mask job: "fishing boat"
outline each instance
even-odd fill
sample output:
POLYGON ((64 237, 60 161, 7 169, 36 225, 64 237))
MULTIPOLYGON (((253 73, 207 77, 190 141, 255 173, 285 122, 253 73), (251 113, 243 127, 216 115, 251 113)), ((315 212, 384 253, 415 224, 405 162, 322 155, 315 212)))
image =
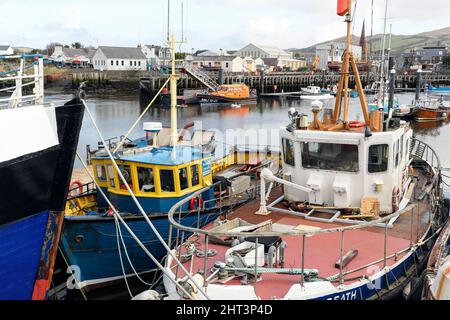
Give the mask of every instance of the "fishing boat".
POLYGON ((427 87, 427 91, 431 92, 435 94, 449 94, 450 92, 450 87, 433 87, 432 84, 429 84, 427 87))
POLYGON ((411 114, 414 119, 421 122, 428 121, 439 121, 448 120, 450 113, 450 109, 444 106, 442 97, 438 98, 431 97, 427 95, 417 100, 416 100, 412 109, 411 114))
MULTIPOLYGON (((267 149, 259 155, 256 150, 242 150, 235 146, 223 145, 216 141, 214 131, 190 129, 189 124, 179 131, 177 124, 177 76, 173 66, 170 80, 171 104, 171 128, 163 128, 162 123, 143 123, 143 138, 132 141, 126 135, 116 142, 110 141, 101 143, 98 149, 89 152, 89 161, 92 166, 93 183, 85 184, 74 180, 72 196, 67 200, 61 244, 62 254, 69 265, 77 266, 79 270, 76 274, 74 287, 86 294, 102 288, 133 279, 140 279, 155 271, 168 252, 158 238, 162 237, 166 241, 172 234, 167 215, 171 207, 208 186, 216 186, 202 193, 201 199, 191 201, 180 208, 180 221, 189 225, 203 226, 216 219, 229 204, 229 198, 238 199, 233 205, 240 205, 255 196, 251 194, 252 176, 273 162, 279 162, 280 152, 267 149), (115 210, 123 221, 120 227, 115 210), (135 239, 140 239, 145 247, 140 246, 135 239), (156 229, 150 228, 151 223, 156 229), (150 259, 149 254, 155 259, 150 259)), ((150 103, 132 129, 151 107, 150 103)), ((175 47, 173 47, 172 63, 175 64, 175 47)))
POLYGON ((309 86, 301 89, 299 96, 300 99, 305 100, 322 100, 333 99, 334 97, 331 93, 325 92, 318 86, 309 86))
MULTIPOLYGON (((423 275, 424 277, 424 286, 422 296, 423 300, 450 300, 450 221, 444 228, 435 245, 430 256, 427 267, 423 275)), ((447 209, 450 205, 447 201, 446 205, 447 209)))
POLYGON ((260 198, 226 213, 225 219, 217 220, 202 228, 185 225, 176 218, 180 207, 200 196, 207 188, 178 203, 169 212, 169 221, 181 233, 192 233, 196 236, 182 240, 178 237, 169 238, 169 243, 183 243, 171 252, 167 259, 163 282, 167 299, 254 300, 258 299, 311 300, 359 300, 392 299, 402 296, 402 291, 422 271, 439 232, 448 219, 448 211, 444 210, 441 169, 438 155, 426 144, 416 139, 409 124, 402 121, 384 123, 384 113, 378 109, 369 113, 356 62, 350 50, 351 12, 351 1, 338 1, 338 14, 346 17, 347 29, 347 46, 333 116, 320 120, 322 104, 315 101, 312 109, 314 116, 310 123, 305 115, 290 111, 288 124, 280 128, 282 152, 282 173, 279 177, 264 169, 260 175, 260 198), (349 106, 348 85, 350 67, 355 76, 364 123, 351 121, 348 117, 349 106), (180 260, 185 265, 184 271, 175 266, 180 260), (196 256, 197 252, 209 253, 196 256), (182 286, 182 291, 175 284, 182 286))
POLYGON ((200 93, 196 95, 201 104, 222 103, 249 103, 257 101, 257 95, 251 92, 250 88, 246 84, 240 83, 242 84, 220 85, 215 91, 210 91, 206 93, 200 93))
POLYGON ((61 232, 65 202, 67 197, 84 109, 78 97, 61 105, 44 103, 44 74, 43 57, 39 55, 21 55, 17 56, 0 57, 0 59, 8 68, 0 74, 1 87, 0 92, 0 134, 2 138, 0 142, 0 174, 2 181, 0 188, 0 300, 46 300, 53 275, 53 270, 61 232))

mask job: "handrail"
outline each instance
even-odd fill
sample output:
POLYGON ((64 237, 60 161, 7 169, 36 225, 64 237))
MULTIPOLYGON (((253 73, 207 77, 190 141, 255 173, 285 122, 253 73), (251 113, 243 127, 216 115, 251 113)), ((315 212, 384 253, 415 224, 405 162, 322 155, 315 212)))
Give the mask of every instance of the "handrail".
MULTIPOLYGON (((308 231, 302 231, 266 232, 257 231, 250 234, 254 237, 293 236, 311 236, 319 234, 326 234, 369 228, 389 221, 394 218, 401 216, 409 212, 417 206, 412 204, 401 210, 395 213, 379 219, 357 225, 327 229, 314 230, 308 231)), ((168 217, 171 224, 176 228, 182 231, 207 235, 211 235, 221 237, 227 236, 230 237, 245 237, 249 236, 249 232, 216 232, 209 230, 200 229, 181 225, 174 218, 174 216, 180 207, 189 202, 192 198, 196 198, 206 191, 210 190, 209 186, 196 192, 189 197, 180 201, 169 210, 168 217)))
MULTIPOLYGON (((390 221, 391 219, 399 217, 412 210, 417 206, 412 204, 403 209, 388 216, 379 219, 350 226, 327 229, 304 231, 267 232, 262 232, 258 231, 252 233, 252 236, 261 237, 282 236, 280 235, 311 236, 321 234, 326 234, 369 228, 390 221)), ((248 236, 249 232, 214 232, 214 231, 184 226, 177 222, 174 218, 175 213, 185 204, 209 190, 212 187, 207 187, 194 193, 189 197, 183 199, 177 203, 169 210, 168 217, 170 223, 176 228, 182 231, 215 236, 242 237, 248 236)), ((415 138, 411 139, 416 143, 420 143, 428 149, 432 155, 432 160, 430 163, 427 155, 426 159, 420 158, 424 161, 431 167, 435 169, 439 172, 441 168, 440 161, 435 151, 427 144, 415 138), (437 161, 437 166, 434 166, 434 161, 437 161)), ((411 145, 411 151, 415 146, 411 145)), ((417 157, 414 153, 410 155, 417 157)))
POLYGON ((410 139, 413 143, 412 145, 411 143, 411 156, 415 157, 421 160, 426 162, 429 166, 434 168, 435 169, 439 172, 441 171, 442 167, 441 168, 441 163, 438 155, 434 149, 426 143, 414 137, 410 139), (412 152, 412 151, 420 149, 419 148, 419 146, 423 146, 425 148, 423 153, 422 156, 420 156, 412 152), (423 154, 425 154, 425 158, 424 159, 423 154), (437 162, 435 166, 435 161, 437 162), (431 160, 430 162, 430 158, 431 156, 431 160))
MULTIPOLYGON (((346 281, 345 276, 381 262, 383 263, 383 270, 389 267, 387 261, 392 258, 409 251, 413 252, 433 238, 438 234, 439 230, 435 232, 426 240, 425 235, 419 238, 419 229, 417 226, 417 239, 414 240, 413 228, 415 215, 420 220, 420 206, 418 203, 410 204, 405 208, 394 213, 376 220, 362 223, 357 225, 307 231, 295 230, 276 232, 263 232, 257 230, 251 233, 245 232, 234 232, 203 230, 198 223, 197 228, 185 226, 181 225, 181 218, 178 223, 173 217, 179 210, 180 212, 183 205, 192 199, 199 196, 206 191, 210 190, 210 187, 198 191, 191 196, 185 199, 180 201, 169 210, 168 217, 170 224, 170 234, 172 234, 172 228, 177 228, 177 242, 176 246, 178 246, 178 236, 181 231, 183 240, 185 233, 191 233, 197 235, 204 235, 205 247, 205 252, 207 252, 209 237, 234 237, 238 238, 251 236, 256 238, 256 246, 258 246, 258 238, 277 236, 295 236, 303 238, 301 252, 301 274, 300 283, 303 288, 306 281, 304 275, 305 270, 304 260, 306 248, 305 244, 307 237, 324 234, 338 233, 340 236, 340 261, 343 261, 345 235, 347 231, 359 230, 377 226, 384 223, 384 244, 382 257, 365 265, 349 271, 345 271, 341 263, 339 273, 325 279, 333 283, 338 281, 340 285, 344 285, 346 281), (411 232, 410 237, 410 246, 389 255, 387 250, 388 242, 388 225, 391 220, 407 214, 410 213, 411 232)), ((423 160, 426 164, 432 168, 433 180, 433 190, 439 190, 440 161, 432 148, 423 142, 422 146, 427 150, 427 155, 423 160), (428 157, 429 152, 433 155, 430 163, 428 157), (435 161, 437 164, 435 168, 435 161)), ((207 253, 204 256, 204 286, 207 288, 210 277, 207 277, 207 253)), ((254 273, 255 281, 257 281, 258 276, 257 251, 255 252, 255 268, 254 273)), ((432 213, 436 208, 433 204, 430 210, 430 219, 428 225, 428 230, 432 230, 432 213)), ((419 155, 410 154, 411 159, 419 155)), ((414 144, 422 142, 414 139, 414 144)), ((183 242, 181 239, 180 249, 183 242)), ((410 151, 412 151, 415 146, 413 146, 410 151)), ((178 271, 177 274, 175 278, 178 278, 178 271)), ((181 248, 179 252, 181 255, 181 248)))

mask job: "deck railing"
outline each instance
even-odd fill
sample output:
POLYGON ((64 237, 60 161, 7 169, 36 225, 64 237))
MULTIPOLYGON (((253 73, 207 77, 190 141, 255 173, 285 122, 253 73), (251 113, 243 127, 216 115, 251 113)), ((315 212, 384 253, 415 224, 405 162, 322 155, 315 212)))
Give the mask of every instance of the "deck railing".
POLYGON ((441 170, 441 163, 439 158, 437 154, 433 148, 424 142, 415 138, 411 138, 411 146, 410 148, 411 156, 416 159, 421 160, 427 163, 430 167, 435 169, 438 174, 441 170))
POLYGON ((27 105, 44 105, 44 76, 43 57, 40 55, 11 55, 9 56, 0 56, 0 61, 7 63, 18 65, 5 71, 0 72, 0 83, 4 86, 0 91, 0 93, 9 93, 10 97, 0 97, 0 109, 21 107, 27 105), (23 94, 23 89, 28 86, 33 86, 32 94, 26 95, 23 94), (25 65, 26 59, 31 59, 34 61, 29 65, 25 65), (28 69, 32 70, 32 74, 25 74, 28 69))
MULTIPOLYGON (((176 220, 177 213, 181 215, 181 209, 185 204, 207 192, 211 188, 205 188, 195 193, 190 197, 180 201, 170 209, 168 216, 171 225, 169 234, 172 235, 172 227, 177 230, 176 246, 178 250, 179 258, 181 258, 181 244, 186 240, 184 235, 189 234, 203 235, 205 252, 204 259, 204 287, 208 286, 211 276, 207 277, 208 255, 208 245, 210 237, 219 237, 238 238, 251 236, 256 239, 256 248, 260 238, 291 236, 302 237, 302 247, 300 253, 301 268, 298 272, 301 274, 300 283, 304 288, 305 278, 312 270, 305 269, 305 255, 307 248, 307 238, 313 236, 317 237, 335 233, 340 235, 339 251, 340 263, 339 272, 327 278, 328 281, 338 283, 342 286, 346 281, 346 276, 379 264, 383 263, 383 270, 389 271, 388 266, 388 260, 395 258, 396 259, 401 255, 409 252, 413 253, 438 235, 438 231, 432 229, 434 215, 438 206, 428 208, 429 218, 427 232, 421 238, 420 229, 421 214, 420 203, 410 204, 405 208, 387 216, 378 218, 378 219, 349 226, 307 231, 292 230, 281 232, 270 231, 238 232, 218 232, 213 230, 201 229, 199 224, 195 227, 186 226, 181 224, 181 220, 176 220), (344 270, 343 264, 345 241, 345 235, 349 232, 357 230, 366 230, 373 227, 378 227, 384 225, 383 252, 381 258, 348 271, 344 270), (410 214, 410 246, 390 254, 388 252, 389 239, 388 230, 390 222, 410 214), (181 232, 181 242, 179 238, 181 232)), ((433 181, 440 180, 440 164, 439 159, 433 149, 426 144, 414 138, 411 148, 411 157, 422 160, 432 169, 433 181), (414 152, 422 147, 425 152, 414 152)), ((254 269, 255 280, 259 272, 258 269, 268 272, 276 273, 277 269, 259 268, 256 262, 254 269)), ((439 183, 434 183, 430 195, 439 190, 439 183)), ((256 254, 255 261, 258 261, 257 250, 255 250, 256 254)), ((268 206, 273 209, 274 203, 268 206)), ((173 241, 170 236, 169 244, 173 241)))

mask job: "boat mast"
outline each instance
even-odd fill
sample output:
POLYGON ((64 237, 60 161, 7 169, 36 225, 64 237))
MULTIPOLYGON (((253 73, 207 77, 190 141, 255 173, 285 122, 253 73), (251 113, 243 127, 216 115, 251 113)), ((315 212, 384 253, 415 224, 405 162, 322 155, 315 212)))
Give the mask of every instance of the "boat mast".
POLYGON ((385 89, 385 57, 386 38, 387 18, 388 6, 389 0, 386 0, 385 5, 384 27, 382 45, 381 56, 380 81, 381 99, 378 99, 378 103, 379 107, 384 109, 385 89))
POLYGON ((177 84, 176 65, 175 42, 175 36, 176 35, 172 34, 171 45, 172 60, 171 67, 170 83, 171 103, 170 113, 171 121, 171 140, 173 148, 174 154, 175 156, 175 150, 177 146, 178 140, 178 136, 177 113, 177 84))
POLYGON ((168 13, 167 20, 168 18, 167 23, 167 42, 170 42, 170 0, 168 0, 168 13))
POLYGON ((374 0, 372 0, 371 5, 371 30, 370 47, 370 52, 369 56, 370 58, 372 57, 373 43, 373 26, 374 8, 374 0))
POLYGON ((344 54, 344 59, 341 71, 333 118, 334 125, 328 130, 342 130, 340 129, 348 130, 350 129, 348 116, 349 98, 349 80, 350 64, 354 74, 356 85, 360 99, 361 108, 363 113, 366 124, 369 124, 370 122, 367 104, 358 69, 355 59, 351 51, 351 33, 352 11, 351 7, 352 3, 352 0, 338 0, 338 15, 344 16, 346 17, 345 21, 347 24, 347 29, 346 50, 344 54), (344 109, 342 123, 339 123, 342 108, 344 109), (343 93, 344 95, 343 107, 341 100, 343 93))

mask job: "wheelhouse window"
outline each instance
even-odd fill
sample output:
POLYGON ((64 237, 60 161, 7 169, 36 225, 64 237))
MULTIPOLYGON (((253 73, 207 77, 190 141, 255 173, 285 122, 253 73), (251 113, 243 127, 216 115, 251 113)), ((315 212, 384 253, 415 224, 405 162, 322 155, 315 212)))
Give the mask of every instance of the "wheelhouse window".
POLYGON ((182 168, 178 170, 179 174, 180 188, 180 190, 184 190, 188 188, 189 187, 188 182, 188 168, 186 167, 187 168, 182 168))
POLYGON ((302 143, 302 164, 304 168, 311 169, 316 169, 349 172, 358 172, 359 168, 358 157, 358 147, 355 145, 338 144, 322 143, 311 142, 307 143, 302 143))
POLYGON ((399 164, 399 140, 398 140, 394 142, 393 153, 393 157, 395 168, 397 168, 399 164))
POLYGON ((285 164, 296 167, 295 166, 294 145, 294 143, 292 140, 286 139, 282 139, 283 151, 284 160, 285 164))
POLYGON ((95 166, 96 170, 96 174, 98 181, 105 182, 107 182, 107 178, 106 169, 104 165, 97 165, 95 166))
POLYGON ((174 175, 173 170, 160 170, 161 192, 175 192, 175 190, 174 175))
MULTIPOLYGON (((133 188, 132 182, 131 167, 127 165, 119 165, 119 167, 120 171, 125 179, 125 180, 130 187, 132 190, 133 188)), ((120 189, 125 190, 127 190, 126 186, 124 182, 120 177, 119 179, 119 183, 120 189)))
POLYGON ((388 169, 389 151, 389 146, 385 144, 381 145, 374 145, 370 146, 369 150, 368 169, 369 173, 379 173, 386 172, 388 169))
POLYGON ((155 188, 154 179, 153 169, 151 168, 138 167, 137 170, 139 185, 139 190, 144 193, 148 193, 155 192, 155 188))
POLYGON ((114 174, 114 170, 112 166, 113 165, 108 165, 108 171, 109 183, 110 187, 115 188, 115 181, 114 174))
POLYGON ((191 166, 191 181, 192 187, 198 186, 200 183, 200 178, 199 165, 195 165, 191 166))

